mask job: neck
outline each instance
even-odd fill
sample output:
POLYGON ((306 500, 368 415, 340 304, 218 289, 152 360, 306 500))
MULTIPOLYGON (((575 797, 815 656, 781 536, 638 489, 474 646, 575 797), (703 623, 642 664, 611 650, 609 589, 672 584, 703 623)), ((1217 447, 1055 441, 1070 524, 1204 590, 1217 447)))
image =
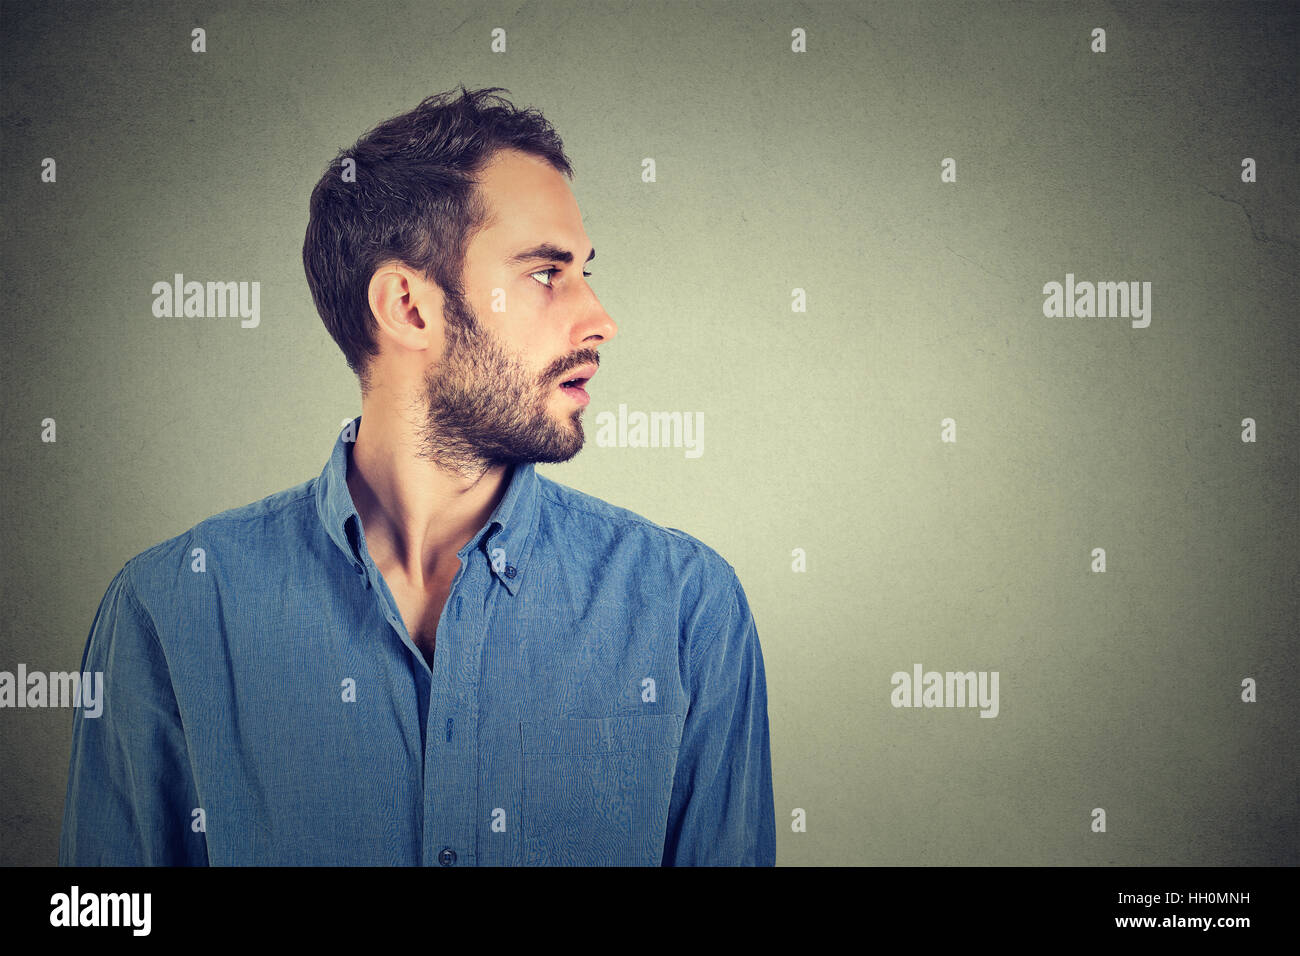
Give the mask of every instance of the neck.
POLYGON ((487 520, 505 494, 510 467, 480 462, 467 468, 463 459, 453 464, 420 457, 431 443, 417 429, 389 410, 373 408, 363 401, 362 421, 348 463, 347 484, 363 528, 369 553, 382 573, 400 575, 407 581, 422 584, 454 575, 459 566, 457 554, 487 520))

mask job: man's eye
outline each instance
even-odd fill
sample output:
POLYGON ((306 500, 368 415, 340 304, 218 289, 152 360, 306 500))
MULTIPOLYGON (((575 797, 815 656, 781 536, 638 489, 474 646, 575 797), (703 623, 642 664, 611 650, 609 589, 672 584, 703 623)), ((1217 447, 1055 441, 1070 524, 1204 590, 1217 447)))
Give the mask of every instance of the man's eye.
MULTIPOLYGON (((547 275, 548 281, 544 282, 538 281, 549 288, 551 284, 549 280, 550 276, 554 273, 561 271, 558 267, 550 267, 530 274, 530 276, 535 277, 539 275, 547 275)), ((581 274, 585 277, 591 277, 592 273, 585 271, 581 274)))

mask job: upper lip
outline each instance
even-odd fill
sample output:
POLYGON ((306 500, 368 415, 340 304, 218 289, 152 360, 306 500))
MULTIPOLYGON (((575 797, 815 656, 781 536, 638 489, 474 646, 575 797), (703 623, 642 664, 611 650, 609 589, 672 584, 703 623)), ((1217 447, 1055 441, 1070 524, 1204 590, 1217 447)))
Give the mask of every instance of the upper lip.
POLYGON ((577 381, 580 386, 592 378, 596 373, 598 366, 595 364, 588 364, 583 366, 576 368, 565 374, 565 377, 560 380, 560 384, 571 381, 577 381))

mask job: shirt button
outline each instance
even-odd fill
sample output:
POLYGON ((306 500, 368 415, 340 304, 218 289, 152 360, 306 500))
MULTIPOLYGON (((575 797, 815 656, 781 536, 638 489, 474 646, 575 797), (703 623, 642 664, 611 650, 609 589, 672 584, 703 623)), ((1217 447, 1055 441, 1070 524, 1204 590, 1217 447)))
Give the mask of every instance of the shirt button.
POLYGON ((354 565, 354 567, 357 574, 364 574, 364 567, 360 564, 354 565))
POLYGON ((440 852, 438 858, 441 865, 446 866, 454 865, 457 857, 455 852, 449 847, 444 847, 440 852))
POLYGON ((510 578, 514 578, 517 574, 517 569, 513 566, 507 565, 505 569, 505 573, 506 577, 510 578))

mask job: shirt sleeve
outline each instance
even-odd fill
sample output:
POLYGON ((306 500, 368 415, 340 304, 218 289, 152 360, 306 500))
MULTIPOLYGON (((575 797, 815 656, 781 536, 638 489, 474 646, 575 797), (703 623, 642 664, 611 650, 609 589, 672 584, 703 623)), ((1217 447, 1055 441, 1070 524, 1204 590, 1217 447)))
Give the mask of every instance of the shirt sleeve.
POLYGON ((74 709, 71 758, 59 853, 60 866, 207 865, 205 834, 193 831, 194 810, 200 807, 189 762, 185 737, 166 661, 152 620, 131 589, 128 563, 111 582, 95 616, 80 667, 83 676, 103 673, 98 717, 84 706, 74 709))
POLYGON ((690 700, 679 747, 662 866, 773 866, 775 862, 775 820, 764 666, 756 626, 741 584, 728 564, 724 585, 704 601, 691 623, 686 643, 690 700))

